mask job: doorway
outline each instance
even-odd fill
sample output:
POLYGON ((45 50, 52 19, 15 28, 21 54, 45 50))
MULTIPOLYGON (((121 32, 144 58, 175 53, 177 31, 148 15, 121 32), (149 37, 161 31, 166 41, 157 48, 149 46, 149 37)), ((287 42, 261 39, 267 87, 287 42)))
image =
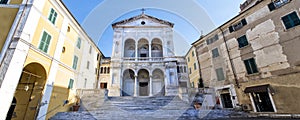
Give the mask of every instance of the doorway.
POLYGON ((107 89, 107 83, 100 83, 100 88, 103 89, 107 89))
POLYGON ((219 95, 221 96, 221 100, 222 102, 223 108, 233 108, 232 102, 231 98, 230 93, 227 93, 219 95))
POLYGON ((275 112, 268 92, 252 92, 251 95, 253 99, 257 112, 275 112))
POLYGON ((139 85, 139 96, 148 96, 149 95, 148 88, 148 82, 140 82, 139 85))

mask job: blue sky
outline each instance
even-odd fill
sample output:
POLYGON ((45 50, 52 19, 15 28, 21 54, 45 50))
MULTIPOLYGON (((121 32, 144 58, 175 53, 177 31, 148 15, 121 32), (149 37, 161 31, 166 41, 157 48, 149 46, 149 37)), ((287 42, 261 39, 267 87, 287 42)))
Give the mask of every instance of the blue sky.
MULTIPOLYGON (((232 18, 238 14, 239 10, 239 5, 245 0, 195 0, 198 4, 198 5, 204 9, 210 18, 214 25, 216 27, 221 25, 232 18)), ((195 30, 193 26, 189 22, 182 18, 167 11, 156 9, 147 8, 145 13, 174 23, 175 23, 174 29, 180 33, 182 38, 180 39, 186 39, 186 45, 188 45, 198 39, 201 33, 199 31, 195 30)), ((89 2, 82 2, 82 0, 62 0, 66 5, 67 7, 75 17, 81 25, 92 10, 93 10, 105 0, 86 0, 89 2)), ((104 54, 106 56, 111 56, 112 44, 112 36, 113 36, 111 28, 109 24, 105 31, 99 39, 94 41, 97 43, 100 49, 104 54)), ((117 19, 112 22, 120 21, 120 20, 135 16, 140 14, 142 12, 138 9, 122 15, 117 19)), ((184 46, 186 48, 178 51, 179 55, 184 55, 189 46, 184 46)), ((116 3, 116 4, 110 6, 112 9, 118 7, 122 7, 122 5, 116 3)), ((202 17, 197 15, 197 11, 190 11, 191 13, 195 13, 195 17, 202 17)), ((204 34, 209 32, 211 31, 204 31, 204 34)), ((127 4, 135 4, 129 2, 127 4)), ((110 14, 109 10, 106 14, 110 14)), ((105 19, 105 15, 103 15, 103 19, 105 19)), ((101 22, 101 20, 98 21, 101 22)), ((110 11, 113 12, 115 11, 110 11)))

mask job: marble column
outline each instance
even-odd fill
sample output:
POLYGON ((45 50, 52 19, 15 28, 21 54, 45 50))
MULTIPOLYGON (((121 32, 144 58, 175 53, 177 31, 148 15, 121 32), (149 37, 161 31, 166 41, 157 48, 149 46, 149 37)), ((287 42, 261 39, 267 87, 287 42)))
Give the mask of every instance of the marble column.
POLYGON ((153 96, 153 88, 152 83, 153 85, 152 75, 148 76, 150 77, 150 85, 149 96, 153 96))
POLYGON ((138 61, 138 45, 139 44, 135 43, 135 61, 138 61))
POLYGON ((152 56, 151 49, 151 43, 149 43, 149 59, 150 61, 152 56))
POLYGON ((137 75, 135 75, 134 90, 134 95, 136 98, 137 94, 137 86, 138 88, 137 83, 137 75))

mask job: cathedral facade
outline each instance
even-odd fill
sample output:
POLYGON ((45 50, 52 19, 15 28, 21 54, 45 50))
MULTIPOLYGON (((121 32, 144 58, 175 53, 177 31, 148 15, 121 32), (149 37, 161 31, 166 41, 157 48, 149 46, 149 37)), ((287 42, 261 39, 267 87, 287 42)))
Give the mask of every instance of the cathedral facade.
POLYGON ((145 14, 144 13, 139 15, 113 24, 112 26, 114 31, 112 56, 111 57, 111 78, 108 84, 109 96, 145 96, 164 95, 162 96, 178 95, 181 86, 186 88, 188 79, 187 74, 187 69, 185 61, 183 57, 176 57, 174 52, 173 35, 173 28, 174 24, 145 14))

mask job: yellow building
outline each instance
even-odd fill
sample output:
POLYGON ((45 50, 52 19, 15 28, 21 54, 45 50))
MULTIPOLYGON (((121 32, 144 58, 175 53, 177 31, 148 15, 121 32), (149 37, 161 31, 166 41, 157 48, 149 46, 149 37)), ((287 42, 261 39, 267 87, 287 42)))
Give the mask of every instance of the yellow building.
MULTIPOLYGON (((194 47, 192 46, 189 50, 185 56, 187 62, 189 75, 190 84, 192 88, 198 88, 200 83, 200 77, 199 66, 197 58, 197 55, 194 47)), ((203 82, 201 85, 203 86, 203 82)))
POLYGON ((98 87, 99 68, 99 64, 102 54, 101 52, 81 27, 65 6, 60 0, 7 0, 1 0, 0 9, 0 23, 1 27, 0 40, 1 53, 0 94, 0 98, 6 98, 0 100, 1 107, 0 114, 0 119, 5 119, 9 118, 17 120, 20 119, 47 119, 59 112, 69 111, 71 107, 77 103, 80 96, 76 96, 76 89, 92 89, 98 87))

